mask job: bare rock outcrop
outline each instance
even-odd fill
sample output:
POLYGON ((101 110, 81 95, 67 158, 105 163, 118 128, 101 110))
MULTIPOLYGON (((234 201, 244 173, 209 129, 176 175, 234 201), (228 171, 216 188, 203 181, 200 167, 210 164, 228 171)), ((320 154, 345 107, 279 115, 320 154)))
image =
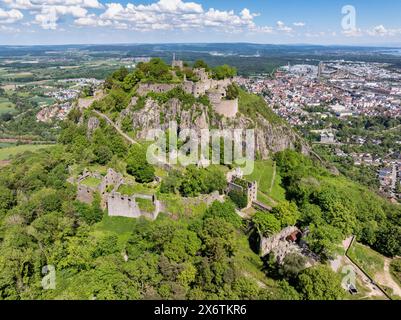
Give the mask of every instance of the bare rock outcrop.
POLYGON ((261 116, 256 120, 250 118, 246 115, 239 112, 235 118, 229 118, 223 117, 215 113, 212 108, 201 104, 196 104, 189 108, 185 106, 177 99, 172 99, 162 105, 155 101, 149 98, 142 109, 129 112, 132 119, 133 128, 137 133, 136 139, 145 139, 150 129, 160 129, 164 131, 168 129, 170 121, 177 121, 179 131, 186 128, 195 130, 208 129, 255 129, 255 136, 256 152, 263 158, 267 158, 270 154, 290 148, 301 147, 301 151, 305 153, 309 153, 309 147, 300 136, 285 123, 272 123, 261 116))
POLYGON ((96 117, 90 117, 88 120, 88 128, 87 132, 89 136, 90 135, 99 127, 100 123, 99 119, 96 117))

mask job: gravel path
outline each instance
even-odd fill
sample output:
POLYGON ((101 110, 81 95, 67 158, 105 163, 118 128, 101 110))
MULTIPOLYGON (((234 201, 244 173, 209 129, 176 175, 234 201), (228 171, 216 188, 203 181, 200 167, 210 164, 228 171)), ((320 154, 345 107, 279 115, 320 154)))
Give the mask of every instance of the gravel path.
POLYGON ((401 288, 393 278, 390 271, 390 266, 391 260, 387 258, 385 258, 384 264, 384 268, 383 272, 377 273, 375 276, 375 280, 382 285, 390 288, 393 290, 393 294, 398 296, 401 297, 401 288))

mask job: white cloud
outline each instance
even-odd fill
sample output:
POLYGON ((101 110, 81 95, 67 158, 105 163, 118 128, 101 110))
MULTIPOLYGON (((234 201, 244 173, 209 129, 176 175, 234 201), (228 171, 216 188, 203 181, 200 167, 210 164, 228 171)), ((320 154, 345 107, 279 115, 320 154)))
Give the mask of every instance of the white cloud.
POLYGON ((253 20, 258 14, 250 12, 250 9, 244 8, 238 15, 232 10, 219 10, 212 8, 205 11, 202 5, 194 2, 185 2, 181 0, 160 0, 160 1, 146 5, 141 4, 137 5, 129 3, 125 6, 119 3, 110 3, 106 4, 106 10, 98 16, 92 14, 86 17, 76 19, 75 24, 79 26, 112 26, 118 28, 125 28, 138 31, 161 30, 170 30, 175 29, 186 30, 208 28, 218 29, 222 31, 233 32, 249 29, 255 29, 255 24, 253 20))
POLYGON ((277 26, 277 30, 280 31, 288 33, 292 32, 294 30, 290 27, 285 25, 285 23, 281 21, 277 21, 276 26, 277 26))
POLYGON ((377 26, 376 26, 371 29, 367 30, 367 34, 371 36, 381 36, 379 37, 393 36, 400 35, 401 33, 401 29, 393 29, 384 27, 384 25, 379 25, 377 26))
POLYGON ((262 26, 264 27, 256 27, 256 31, 262 33, 272 33, 274 32, 274 28, 272 27, 266 26, 262 26))
POLYGON ((347 37, 358 37, 362 36, 364 32, 359 28, 351 28, 353 29, 344 30, 343 29, 342 34, 346 36, 347 37))
POLYGON ((389 37, 394 36, 401 35, 401 28, 396 29, 392 28, 387 28, 383 25, 378 25, 369 29, 361 30, 363 29, 357 28, 348 30, 344 30, 343 29, 342 34, 348 37, 359 37, 363 36, 382 37, 389 37))
POLYGON ((295 22, 292 24, 296 27, 305 27, 306 25, 306 23, 304 22, 295 22))
POLYGON ((42 7, 41 12, 35 15, 35 22, 39 24, 43 29, 51 29, 53 30, 57 28, 57 23, 60 17, 66 15, 70 15, 75 18, 82 18, 86 17, 88 11, 86 9, 79 6, 66 6, 57 5, 53 6, 46 6, 42 7))
POLYGON ((74 18, 84 18, 88 13, 88 9, 99 9, 104 7, 98 0, 0 0, 7 6, 14 9, 25 10, 29 10, 29 13, 35 17, 33 22, 39 25, 44 29, 57 29, 58 23, 61 16, 71 16, 74 18))
POLYGON ((8 6, 12 8, 24 10, 29 10, 33 9, 40 10, 44 6, 79 6, 83 8, 88 8, 99 9, 104 6, 97 0, 0 0, 8 6))
POLYGON ((23 15, 19 10, 13 9, 7 11, 0 8, 0 23, 14 23, 22 19, 23 19, 23 15))
POLYGON ((389 34, 389 30, 388 30, 382 25, 378 25, 372 29, 367 31, 368 34, 374 36, 385 36, 389 34))
POLYGON ((18 33, 22 31, 18 28, 16 28, 4 25, 0 25, 0 31, 6 33, 18 33))
POLYGON ((323 33, 318 30, 311 31, 306 28, 307 24, 300 19, 288 24, 280 20, 271 26, 256 24, 255 19, 260 14, 252 12, 247 8, 237 11, 226 9, 204 8, 198 0, 152 0, 143 4, 144 0, 131 0, 136 3, 121 4, 119 0, 108 0, 104 5, 98 0, 0 0, 0 4, 8 9, 0 9, 0 24, 13 23, 23 19, 24 24, 38 25, 42 28, 52 30, 59 29, 60 21, 64 21, 62 26, 68 29, 67 25, 72 23, 78 27, 102 27, 131 30, 141 32, 156 30, 192 30, 195 37, 197 31, 203 31, 232 33, 247 32, 254 34, 284 34, 288 36, 312 37, 339 36, 351 37, 364 36, 375 36, 379 37, 401 35, 401 29, 391 29, 380 25, 364 30, 359 29, 343 30, 337 34, 330 31, 323 33))

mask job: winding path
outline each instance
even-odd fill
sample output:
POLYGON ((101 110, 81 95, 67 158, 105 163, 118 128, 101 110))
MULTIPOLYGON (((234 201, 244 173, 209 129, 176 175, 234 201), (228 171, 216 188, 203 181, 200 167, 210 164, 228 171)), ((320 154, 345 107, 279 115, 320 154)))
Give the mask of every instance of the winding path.
POLYGON ((388 287, 393 290, 393 295, 401 296, 401 288, 391 276, 390 267, 391 259, 387 258, 384 258, 384 267, 382 271, 375 274, 372 278, 361 268, 348 256, 348 252, 351 247, 354 243, 355 237, 347 238, 343 243, 344 249, 346 249, 345 259, 346 259, 348 263, 352 265, 356 272, 360 275, 362 279, 368 286, 372 290, 376 293, 380 292, 388 299, 392 300, 392 297, 388 293, 383 290, 382 286, 388 287))
POLYGON ((273 168, 273 172, 272 176, 271 183, 269 191, 270 195, 271 194, 273 189, 276 177, 277 166, 275 161, 272 163, 274 163, 273 168))
POLYGON ((119 134, 126 139, 129 143, 134 144, 138 144, 138 142, 137 142, 122 131, 108 116, 96 110, 91 110, 101 117, 107 121, 110 125, 114 127, 119 134))
POLYGON ((397 295, 401 297, 401 289, 397 282, 394 280, 391 274, 390 267, 391 260, 389 258, 385 258, 384 263, 384 267, 383 272, 381 272, 375 275, 375 279, 380 283, 385 286, 391 288, 393 291, 393 295, 397 295))
POLYGON ((352 268, 364 283, 366 287, 370 289, 370 294, 369 292, 368 296, 378 296, 382 297, 386 299, 389 299, 387 293, 383 291, 369 275, 355 263, 351 259, 348 255, 348 252, 355 240, 355 237, 350 237, 343 241, 343 245, 346 250, 346 252, 344 256, 345 261, 347 264, 352 266, 352 268))

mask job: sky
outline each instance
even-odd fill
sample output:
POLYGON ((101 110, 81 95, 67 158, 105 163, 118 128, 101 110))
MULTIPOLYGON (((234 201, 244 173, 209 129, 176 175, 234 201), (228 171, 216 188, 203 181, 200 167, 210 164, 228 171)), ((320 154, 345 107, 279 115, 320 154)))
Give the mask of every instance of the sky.
POLYGON ((401 46, 401 1, 396 0, 215 0, 50 0, 0 0, 0 45, 75 44, 149 43, 245 42, 280 44, 368 45, 384 45, 401 46))

